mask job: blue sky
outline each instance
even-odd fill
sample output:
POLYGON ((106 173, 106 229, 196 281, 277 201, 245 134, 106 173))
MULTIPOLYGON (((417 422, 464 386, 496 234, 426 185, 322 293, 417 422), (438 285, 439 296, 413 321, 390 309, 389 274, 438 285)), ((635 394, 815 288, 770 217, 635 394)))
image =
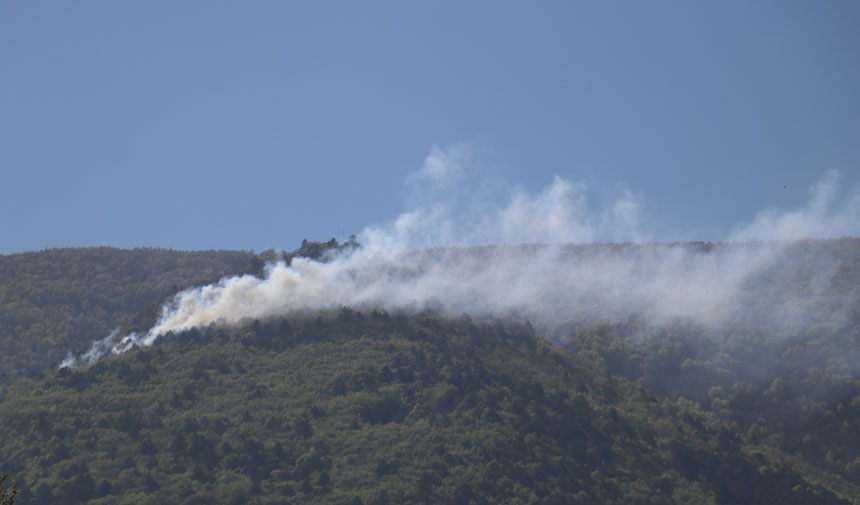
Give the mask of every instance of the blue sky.
POLYGON ((860 3, 851 1, 803 2, 345 2, 90 2, 6 2, 0 5, 0 253, 89 245, 251 249, 296 248, 303 238, 325 240, 392 220, 417 199, 413 176, 433 150, 462 146, 469 152, 461 187, 498 187, 501 201, 518 191, 537 195, 558 176, 587 188, 588 205, 599 206, 621 192, 637 197, 646 237, 657 240, 720 239, 764 209, 793 209, 807 204, 810 187, 830 170, 842 172, 841 186, 856 188, 860 180, 860 3))

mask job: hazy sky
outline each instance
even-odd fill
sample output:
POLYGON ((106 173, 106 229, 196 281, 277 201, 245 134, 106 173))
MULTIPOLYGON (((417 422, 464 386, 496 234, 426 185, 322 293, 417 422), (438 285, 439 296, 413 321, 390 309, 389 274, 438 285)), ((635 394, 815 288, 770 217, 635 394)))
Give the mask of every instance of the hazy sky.
POLYGON ((294 249, 303 239, 337 238, 395 218, 417 195, 410 177, 435 149, 464 149, 471 180, 533 194, 552 184, 555 175, 582 184, 594 206, 624 190, 638 199, 648 237, 660 240, 721 239, 738 223, 751 221, 759 210, 799 208, 809 200, 809 188, 829 170, 841 171, 843 185, 856 187, 860 182, 860 8, 858 1, 690 2, 269 2, 5 2, 0 5, 0 253, 66 246, 151 246, 187 249, 294 249))

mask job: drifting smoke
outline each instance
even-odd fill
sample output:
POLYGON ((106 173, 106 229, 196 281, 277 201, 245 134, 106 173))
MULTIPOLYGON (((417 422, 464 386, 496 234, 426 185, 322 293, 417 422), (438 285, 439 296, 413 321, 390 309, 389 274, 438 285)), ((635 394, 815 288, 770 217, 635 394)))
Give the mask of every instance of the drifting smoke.
MULTIPOLYGON (((448 150, 433 149, 421 169, 406 182, 424 189, 431 196, 386 225, 367 228, 358 238, 363 247, 343 250, 324 262, 295 257, 289 266, 282 262, 268 265, 263 279, 252 276, 229 277, 213 285, 182 291, 164 306, 156 325, 143 334, 111 335, 93 344, 90 350, 78 357, 70 355, 60 366, 89 366, 106 354, 117 354, 136 346, 149 346, 164 334, 214 324, 232 325, 248 319, 262 319, 299 310, 344 306, 415 310, 429 307, 450 313, 517 314, 545 324, 576 317, 603 320, 636 315, 657 323, 682 319, 715 326, 744 310, 743 289, 757 276, 783 261, 792 243, 804 237, 856 236, 860 230, 860 195, 853 195, 845 206, 833 211, 839 174, 830 173, 813 188, 809 207, 786 214, 763 212, 749 225, 735 230, 726 245, 692 244, 641 244, 648 237, 640 231, 640 198, 626 190, 607 207, 593 210, 586 203, 586 185, 555 177, 550 186, 536 195, 514 190, 505 204, 496 207, 473 195, 443 200, 431 197, 451 193, 460 182, 469 151, 460 145, 448 150)), ((833 269, 824 266, 813 283, 827 284, 833 269)), ((808 310, 806 302, 782 304, 791 311, 808 310)))

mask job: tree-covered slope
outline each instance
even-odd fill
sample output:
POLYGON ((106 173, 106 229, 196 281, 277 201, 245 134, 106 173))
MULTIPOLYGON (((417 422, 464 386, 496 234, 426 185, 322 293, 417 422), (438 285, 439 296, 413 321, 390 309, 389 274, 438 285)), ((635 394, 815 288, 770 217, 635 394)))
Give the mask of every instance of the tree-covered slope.
POLYGON ((604 365, 611 374, 636 381, 663 398, 691 400, 717 417, 750 444, 761 444, 771 457, 797 468, 846 496, 860 496, 860 242, 856 239, 799 242, 788 248, 781 260, 748 281, 739 297, 744 308, 737 317, 711 326, 683 320, 659 325, 638 316, 555 328, 555 337, 570 348, 604 365))
MULTIPOLYGON (((299 255, 327 263, 339 261, 325 250, 350 250, 357 245, 309 242, 292 253, 178 253, 173 251, 59 250, 20 256, 37 267, 6 270, 0 301, 18 301, 0 315, 0 328, 29 316, 28 339, 51 342, 110 313, 119 315, 99 332, 58 348, 56 357, 36 355, 47 347, 21 348, 35 368, 50 368, 0 391, 0 470, 23 478, 23 503, 834 503, 860 503, 860 239, 839 239, 777 244, 603 244, 560 246, 504 246, 416 251, 414 257, 465 273, 501 258, 552 261, 557 274, 568 268, 602 268, 599 281, 621 291, 573 290, 574 296, 544 296, 524 311, 506 312, 505 323, 492 318, 478 294, 462 308, 436 296, 436 312, 392 316, 379 309, 295 313, 229 327, 214 325, 164 337, 155 346, 107 359, 80 373, 52 368, 70 346, 82 347, 120 323, 123 332, 147 332, 161 314, 158 301, 180 288, 221 277, 212 264, 212 254, 235 254, 221 269, 263 275, 262 259, 287 261, 299 255), (714 299, 699 285, 690 304, 672 286, 687 281, 668 266, 686 268, 710 290, 726 286, 705 269, 739 265, 769 250, 765 267, 755 267, 714 299), (654 281, 657 292, 673 297, 651 311, 640 284, 654 281), (47 253, 62 255, 79 253, 77 264, 102 267, 51 266, 47 253), (486 314, 473 320, 458 315, 464 310, 486 314), (624 295, 629 284, 640 298, 624 295)), ((545 274, 529 286, 556 281, 545 274)), ((3 360, 22 359, 13 352, 3 360)))
POLYGON ((211 251, 189 252, 160 249, 119 249, 103 247, 99 248, 53 249, 23 254, 0 255, 0 383, 7 382, 21 374, 44 369, 58 364, 70 349, 86 346, 95 339, 102 337, 148 304, 153 304, 179 289, 192 285, 211 282, 224 275, 237 272, 247 267, 254 254, 248 251, 211 251))
POLYGON ((608 374, 596 361, 552 345, 534 335, 528 325, 493 320, 443 319, 430 312, 412 316, 346 310, 303 314, 230 328, 211 327, 168 336, 157 345, 104 360, 84 372, 50 370, 38 377, 22 378, 1 393, 0 408, 1 469, 23 478, 23 503, 45 504, 278 503, 478 503, 847 503, 751 445, 689 402, 663 401, 635 383, 608 374))

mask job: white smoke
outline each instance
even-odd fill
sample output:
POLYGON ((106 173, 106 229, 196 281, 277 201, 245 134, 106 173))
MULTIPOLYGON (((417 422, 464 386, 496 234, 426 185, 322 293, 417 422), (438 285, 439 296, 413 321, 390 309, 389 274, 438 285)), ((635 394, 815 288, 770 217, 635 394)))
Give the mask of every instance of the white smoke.
MULTIPOLYGON (((297 310, 350 306, 409 310, 428 306, 454 313, 517 313, 543 322, 559 321, 573 314, 599 320, 637 314, 657 323, 681 318, 708 325, 716 325, 743 310, 741 294, 747 282, 782 259, 787 245, 801 238, 857 235, 860 230, 860 194, 852 195, 841 209, 833 211, 838 176, 830 172, 813 190, 810 206, 780 215, 773 211, 760 214, 751 224, 737 229, 730 238, 744 242, 717 246, 641 244, 648 236, 640 230, 641 198, 626 190, 606 208, 589 207, 586 184, 557 177, 537 195, 514 189, 500 206, 481 199, 435 199, 408 210, 388 224, 366 228, 359 236, 360 248, 344 250, 324 263, 304 258, 268 265, 263 279, 252 276, 228 277, 212 285, 182 291, 163 307, 157 324, 143 334, 111 335, 99 341, 81 357, 69 356, 61 366, 89 366, 105 354, 118 354, 134 346, 149 346, 164 334, 214 324, 232 325, 248 319, 263 319, 297 310), (631 244, 578 245, 602 241, 635 243, 631 244)), ((410 181, 422 181, 440 192, 461 177, 468 155, 463 146, 447 150, 435 148, 410 181)))
POLYGON ((769 210, 761 212, 751 224, 736 228, 730 238, 738 241, 761 240, 791 241, 800 238, 831 238, 847 236, 857 236, 860 231, 860 191, 855 191, 838 207, 839 186, 842 176, 838 171, 832 170, 826 173, 823 179, 810 188, 810 202, 807 207, 788 212, 769 210))
MULTIPOLYGON (((470 157, 470 149, 464 144, 457 144, 445 149, 436 146, 432 147, 421 168, 407 178, 409 183, 423 188, 428 182, 436 189, 445 189, 457 181, 462 174, 464 167, 470 157)), ((422 192, 427 190, 422 188, 422 192)))

